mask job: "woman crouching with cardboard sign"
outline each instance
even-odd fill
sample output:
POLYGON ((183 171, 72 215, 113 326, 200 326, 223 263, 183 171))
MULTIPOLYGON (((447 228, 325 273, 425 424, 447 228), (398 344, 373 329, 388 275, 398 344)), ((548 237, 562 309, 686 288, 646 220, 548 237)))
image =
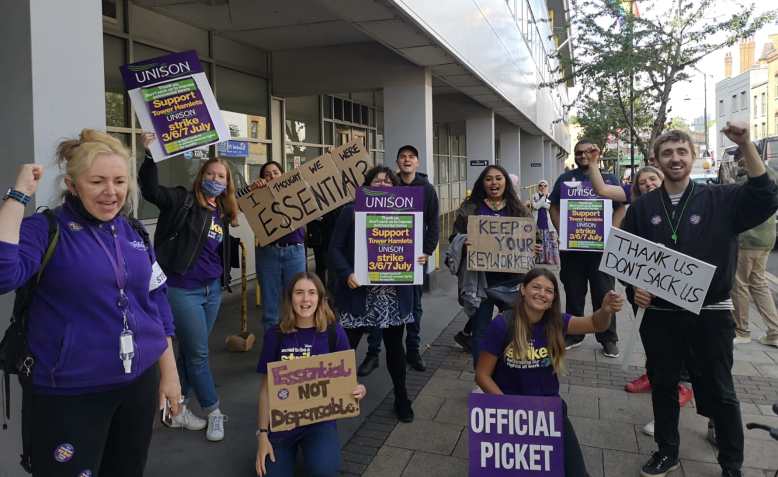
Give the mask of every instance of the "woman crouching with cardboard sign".
MULTIPOLYGON (((320 279, 314 273, 302 272, 294 276, 284 294, 279 324, 267 330, 257 370, 261 375, 258 416, 256 471, 259 476, 284 477, 293 476, 298 448, 302 448, 306 469, 306 475, 326 477, 338 475, 340 466, 340 451, 336 425, 332 420, 297 426, 293 430, 283 431, 270 430, 271 414, 268 372, 268 363, 284 361, 349 350, 350 346, 344 329, 337 323, 334 313, 326 302, 326 292, 320 279)), ((366 387, 358 383, 350 395, 359 402, 366 394, 366 387)), ((305 373, 287 373, 295 378, 305 373)), ((327 368, 333 376, 338 369, 327 368)), ((356 373, 356 366, 348 372, 356 373)), ((273 379, 277 379, 276 373, 273 369, 273 379)))
MULTIPOLYGON (((563 369, 563 359, 565 351, 565 334, 585 334, 607 329, 612 315, 622 308, 625 299, 613 291, 608 292, 603 301, 602 307, 591 315, 583 317, 575 317, 561 312, 558 282, 552 272, 542 268, 535 268, 525 275, 514 309, 498 316, 492 320, 482 341, 480 353, 476 368, 476 382, 486 394, 508 394, 530 396, 559 396, 559 374, 563 369)), ((564 455, 565 473, 567 477, 588 475, 578 441, 564 407, 564 455)))

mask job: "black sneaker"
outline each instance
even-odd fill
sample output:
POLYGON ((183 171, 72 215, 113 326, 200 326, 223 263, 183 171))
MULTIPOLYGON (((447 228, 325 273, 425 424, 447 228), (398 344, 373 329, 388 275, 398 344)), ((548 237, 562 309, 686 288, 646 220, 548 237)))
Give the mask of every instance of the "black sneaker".
POLYGON ((426 371, 426 367, 424 362, 419 352, 415 351, 416 352, 411 352, 407 354, 406 359, 407 363, 409 364, 411 368, 417 371, 422 372, 426 371))
POLYGON ((641 477, 664 477, 669 473, 678 469, 680 466, 678 459, 673 459, 658 452, 654 452, 653 454, 646 464, 641 468, 641 477))
POLYGON ((742 477, 742 472, 739 470, 727 469, 723 469, 722 472, 722 477, 742 477))
POLYGON ((364 377, 370 374, 379 367, 379 361, 378 356, 370 354, 366 354, 365 358, 358 368, 357 376, 364 377))
POLYGON ((414 418, 414 413, 411 406, 411 401, 407 399, 401 401, 395 400, 394 406, 395 412, 397 416, 400 421, 405 423, 409 423, 413 422, 414 418))
POLYGON ((465 352, 471 352, 472 347, 471 344, 472 339, 472 335, 466 334, 462 331, 460 331, 454 336, 454 341, 462 347, 465 352))
POLYGON ((581 345, 583 341, 583 337, 566 336, 565 339, 565 346, 566 350, 570 350, 577 347, 581 345))
POLYGON ((620 352, 616 342, 606 342, 602 344, 602 354, 606 357, 613 358, 617 358, 620 356, 620 352))

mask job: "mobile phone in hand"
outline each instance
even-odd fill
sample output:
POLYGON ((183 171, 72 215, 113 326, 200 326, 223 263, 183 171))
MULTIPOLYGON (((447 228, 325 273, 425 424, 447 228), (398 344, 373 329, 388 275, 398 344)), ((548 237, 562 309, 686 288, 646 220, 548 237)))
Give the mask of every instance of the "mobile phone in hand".
POLYGON ((172 419, 173 417, 170 408, 170 404, 168 400, 165 400, 163 408, 161 411, 160 419, 163 424, 168 426, 172 426, 172 419))

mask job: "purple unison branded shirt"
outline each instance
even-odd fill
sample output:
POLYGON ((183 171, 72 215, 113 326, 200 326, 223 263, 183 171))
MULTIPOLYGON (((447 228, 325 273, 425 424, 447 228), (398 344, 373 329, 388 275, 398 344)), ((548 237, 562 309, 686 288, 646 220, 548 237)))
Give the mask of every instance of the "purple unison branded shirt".
MULTIPOLYGON (((504 394, 535 395, 555 396, 559 394, 559 383, 558 378, 554 371, 545 333, 545 328, 543 320, 532 326, 532 338, 526 356, 514 356, 511 348, 505 344, 511 342, 506 335, 507 331, 507 325, 502 315, 498 315, 491 322, 481 343, 481 351, 485 351, 498 357, 492 377, 504 394)), ((563 313, 564 331, 566 333, 571 315, 563 313)))
MULTIPOLYGON (((308 357, 332 352, 343 351, 350 349, 347 336, 341 325, 336 323, 336 340, 335 349, 329 350, 328 331, 317 332, 315 327, 299 329, 293 333, 283 334, 277 325, 269 329, 264 335, 263 347, 257 367, 257 372, 261 374, 267 374, 267 364, 273 362, 308 357)), ((337 421, 328 421, 299 427, 289 431, 271 432, 270 437, 275 441, 288 440, 296 438, 307 429, 317 426, 335 426, 337 421)))
MULTIPOLYGON (((34 391, 40 394, 74 395, 116 388, 131 382, 157 362, 167 346, 166 337, 174 335, 174 326, 164 284, 149 292, 152 264, 149 253, 142 239, 122 216, 101 225, 89 224, 66 207, 55 209, 60 231, 59 241, 34 293, 30 307, 28 337, 30 349, 36 359, 33 375, 34 391), (135 353, 130 374, 125 374, 119 355, 119 339, 122 328, 122 318, 117 303, 119 295, 114 270, 106 254, 88 228, 93 227, 115 260, 114 238, 110 229, 111 224, 116 227, 127 274, 126 292, 129 299, 128 324, 134 336, 135 353)), ((0 241, 0 293, 8 293, 21 286, 38 271, 41 259, 48 245, 48 220, 41 214, 35 214, 22 220, 19 245, 0 241)))
POLYGON ((206 286, 218 278, 222 277, 223 271, 222 256, 221 256, 224 233, 223 223, 219 215, 219 211, 215 210, 212 214, 210 223, 205 238, 205 242, 200 254, 188 271, 183 274, 171 274, 168 278, 168 286, 186 289, 194 289, 206 286))

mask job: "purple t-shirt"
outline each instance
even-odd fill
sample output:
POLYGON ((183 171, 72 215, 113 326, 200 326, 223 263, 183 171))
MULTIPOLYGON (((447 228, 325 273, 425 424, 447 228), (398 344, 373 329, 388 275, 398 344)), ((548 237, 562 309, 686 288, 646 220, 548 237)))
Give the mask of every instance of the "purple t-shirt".
POLYGON ((279 245, 284 246, 296 244, 300 244, 304 243, 305 239, 305 227, 301 227, 274 242, 274 245, 279 245))
MULTIPOLYGON (((506 337, 507 329, 507 323, 501 314, 492 320, 481 343, 481 350, 492 354, 498 358, 492 377, 504 394, 556 396, 559 394, 559 382, 558 377, 554 372, 552 361, 546 339, 544 322, 542 321, 532 326, 532 338, 527 357, 514 357, 512 348, 505 345, 511 341, 506 337)), ((566 334, 571 315, 564 313, 563 318, 563 329, 566 334)))
MULTIPOLYGON (((346 333, 340 324, 334 323, 337 338, 334 349, 330 350, 328 332, 318 332, 315 327, 299 329, 294 332, 286 334, 282 333, 277 325, 272 327, 265 333, 261 355, 257 367, 257 373, 267 374, 267 367, 268 363, 308 357, 333 352, 348 350, 350 347, 346 333)), ((336 426, 335 420, 298 427, 289 431, 271 432, 270 437, 275 441, 294 439, 307 429, 317 426, 336 426)))
POLYGON ((626 199, 625 203, 629 204, 631 203, 632 195, 632 185, 630 184, 624 184, 623 183, 622 188, 626 197, 626 199))
POLYGON ((172 287, 187 289, 193 289, 202 287, 221 277, 223 273, 223 266, 221 252, 221 248, 224 237, 224 233, 223 222, 219 215, 219 211, 215 210, 212 215, 203 246, 199 256, 189 270, 183 274, 175 274, 171 273, 168 277, 168 285, 172 287))

